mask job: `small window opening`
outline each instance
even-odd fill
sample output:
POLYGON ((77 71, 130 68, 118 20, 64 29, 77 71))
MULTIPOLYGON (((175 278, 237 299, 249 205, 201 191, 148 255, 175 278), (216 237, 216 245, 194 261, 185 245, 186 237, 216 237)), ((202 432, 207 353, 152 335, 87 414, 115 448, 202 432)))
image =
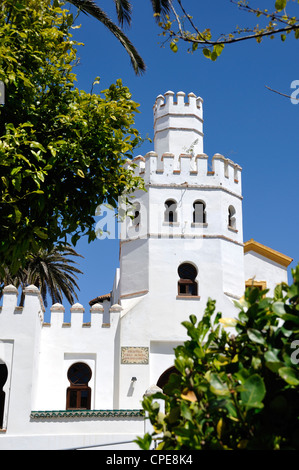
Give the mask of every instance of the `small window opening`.
POLYGON ((228 162, 226 160, 224 163, 224 175, 227 179, 229 176, 228 162))
POLYGON ((178 295, 187 296, 198 296, 198 287, 196 279, 197 273, 197 269, 192 265, 188 263, 184 263, 179 266, 178 271, 179 276, 178 287, 178 295))
POLYGON ((91 403, 91 390, 88 384, 91 378, 92 372, 88 365, 84 363, 75 363, 69 368, 68 373, 68 379, 70 382, 70 386, 67 390, 67 398, 66 409, 90 409, 91 403))
POLYGON ((245 283, 245 288, 257 288, 261 291, 267 289, 267 285, 266 281, 255 281, 255 279, 248 279, 245 283))
POLYGON ((193 209, 194 207, 193 214, 193 223, 206 223, 206 216, 205 203, 202 201, 195 201, 193 204, 193 209))
POLYGON ((229 206, 228 211, 228 227, 231 228, 236 229, 236 225, 235 208, 233 206, 229 206))
POLYGON ((177 222, 177 205, 175 201, 173 200, 167 200, 165 203, 165 209, 164 218, 165 222, 172 223, 177 222))
POLYGON ((140 211, 140 204, 138 203, 134 203, 133 208, 133 217, 132 222, 133 226, 137 229, 139 228, 141 216, 140 211))

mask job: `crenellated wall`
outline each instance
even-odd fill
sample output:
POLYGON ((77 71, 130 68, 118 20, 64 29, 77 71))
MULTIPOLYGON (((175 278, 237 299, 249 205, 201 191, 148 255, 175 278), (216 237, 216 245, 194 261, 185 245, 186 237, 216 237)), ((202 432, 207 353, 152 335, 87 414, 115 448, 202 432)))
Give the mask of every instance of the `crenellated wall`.
POLYGON ((10 285, 4 287, 2 303, 4 304, 0 307, 0 324, 2 327, 2 332, 6 330, 10 331, 9 324, 16 325, 8 319, 8 315, 13 315, 14 321, 23 321, 26 316, 34 314, 30 313, 34 307, 35 314, 38 321, 42 327, 95 327, 110 328, 113 314, 121 312, 122 308, 117 304, 110 306, 110 304, 104 306, 100 303, 94 304, 90 309, 90 322, 84 321, 85 308, 80 303, 76 303, 69 308, 69 313, 62 304, 58 303, 53 304, 50 308, 51 315, 50 322, 44 323, 44 317, 45 309, 39 289, 35 286, 31 285, 25 288, 25 295, 24 306, 18 306, 18 299, 19 293, 17 287, 10 285))
POLYGON ((32 409, 66 409, 65 394, 68 386, 67 371, 73 363, 83 361, 87 363, 92 371, 91 387, 93 391, 92 396, 92 409, 114 408, 114 381, 117 374, 115 370, 115 355, 117 351, 115 344, 122 307, 105 302, 105 306, 99 303, 94 305, 90 308, 90 321, 84 321, 85 308, 78 302, 68 309, 58 303, 52 305, 50 322, 43 322, 45 311, 39 289, 34 286, 28 286, 25 290, 25 300, 23 308, 17 305, 18 297, 18 290, 11 285, 4 288, 3 305, 0 311, 0 362, 6 364, 8 371, 8 378, 5 390, 7 396, 5 414, 5 428, 9 424, 12 430, 19 421, 15 416, 15 412, 24 414, 23 423, 25 425, 32 409), (96 389, 95 385, 96 376, 100 383, 96 389), (11 406, 8 411, 8 402, 11 406))
POLYGON ((84 321, 85 308, 79 303, 72 305, 68 313, 64 306, 56 302, 50 309, 51 313, 51 321, 48 323, 44 323, 43 326, 52 328, 71 327, 77 328, 78 327, 92 328, 93 327, 110 328, 113 321, 113 314, 121 312, 121 306, 116 304, 110 307, 110 305, 105 307, 100 303, 94 304, 90 309, 90 321, 88 322, 84 321))
POLYGON ((217 153, 212 157, 210 169, 207 154, 198 154, 195 156, 188 154, 180 154, 177 161, 174 154, 169 152, 163 154, 160 161, 157 152, 151 152, 146 153, 145 157, 140 155, 134 158, 131 162, 126 162, 133 167, 135 175, 142 176, 146 185, 167 185, 172 186, 179 185, 216 186, 220 186, 225 190, 231 191, 241 196, 242 191, 241 182, 241 176, 242 168, 231 160, 217 153))
POLYGON ((1 389, 4 393, 4 414, 0 429, 0 449, 65 449, 91 445, 102 445, 112 442, 131 441, 143 433, 143 417, 136 411, 128 418, 117 418, 127 414, 122 410, 118 411, 119 341, 119 321, 121 309, 120 305, 106 306, 97 303, 90 308, 91 322, 83 323, 84 307, 80 304, 74 304, 68 311, 62 304, 54 304, 51 308, 51 323, 43 323, 45 311, 39 289, 34 286, 28 286, 25 291, 25 302, 23 307, 18 306, 18 290, 11 285, 4 288, 3 305, 0 310, 0 364, 5 364, 8 373, 6 382, 1 389), (92 370, 91 378, 88 384, 91 391, 91 410, 66 410, 66 393, 70 383, 68 379, 68 372, 73 363, 83 362, 92 370), (114 410, 109 418, 109 412, 104 410, 114 410), (70 317, 70 321, 65 322, 65 317, 70 317))

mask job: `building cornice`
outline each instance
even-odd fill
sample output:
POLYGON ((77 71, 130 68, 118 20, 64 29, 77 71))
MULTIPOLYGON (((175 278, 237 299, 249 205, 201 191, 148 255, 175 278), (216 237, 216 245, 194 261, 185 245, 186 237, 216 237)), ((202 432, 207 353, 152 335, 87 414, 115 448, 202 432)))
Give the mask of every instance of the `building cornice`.
POLYGON ((248 240, 250 241, 245 242, 244 247, 244 253, 248 253, 248 252, 252 251, 281 265, 288 268, 289 264, 294 260, 292 258, 268 247, 259 243, 252 239, 248 240))
MULTIPOLYGON (((150 182, 145 184, 145 188, 168 188, 171 186, 172 189, 186 189, 188 186, 188 189, 205 190, 218 190, 223 191, 241 200, 243 200, 243 196, 221 185, 211 185, 197 184, 181 183, 183 184, 176 183, 168 184, 158 183, 154 183, 150 182)), ((214 171, 209 173, 214 174, 214 171)))
POLYGON ((190 239, 219 239, 224 240, 242 247, 244 246, 243 242, 237 241, 223 235, 217 234, 211 234, 207 235, 203 234, 172 234, 164 233, 166 234, 160 233, 146 233, 141 236, 137 236, 133 238, 121 239, 120 241, 120 245, 142 239, 147 239, 151 238, 156 239, 161 239, 165 238, 174 239, 176 238, 189 240, 190 239))

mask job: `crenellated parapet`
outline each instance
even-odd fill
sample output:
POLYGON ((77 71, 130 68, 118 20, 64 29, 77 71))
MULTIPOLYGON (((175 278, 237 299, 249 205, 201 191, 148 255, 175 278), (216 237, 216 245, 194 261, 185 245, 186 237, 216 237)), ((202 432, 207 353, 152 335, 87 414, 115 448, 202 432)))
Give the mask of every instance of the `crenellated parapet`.
POLYGON ((68 328, 110 328, 115 321, 118 321, 122 308, 120 305, 116 304, 111 306, 105 307, 100 303, 94 304, 90 309, 90 321, 84 321, 85 309, 80 303, 76 303, 70 307, 69 312, 61 303, 56 303, 50 307, 51 316, 49 322, 44 324, 44 316, 45 310, 39 289, 33 285, 26 287, 24 294, 24 306, 18 306, 18 301, 19 291, 14 285, 9 285, 4 288, 3 295, 3 304, 0 308, 0 322, 3 326, 6 322, 7 326, 12 320, 15 324, 16 319, 25 320, 30 314, 31 318, 35 315, 39 320, 43 327, 50 327, 54 329, 63 327, 68 328))
POLYGON ((128 164, 134 167, 134 174, 143 177, 146 185, 160 184, 167 185, 180 185, 184 184, 202 186, 218 186, 241 195, 241 176, 242 168, 231 160, 220 154, 215 154, 212 158, 210 163, 207 155, 203 153, 193 156, 189 154, 180 154, 177 159, 173 153, 166 152, 159 158, 157 152, 149 152, 144 156, 137 156, 128 164))
POLYGON ((32 285, 27 286, 24 290, 24 294, 25 298, 23 305, 19 306, 18 304, 19 290, 12 284, 4 287, 3 292, 2 307, 0 307, 0 321, 4 321, 11 315, 16 317, 19 313, 23 315, 23 317, 27 317, 30 313, 32 308, 36 311, 36 316, 42 324, 44 315, 45 309, 43 302, 42 297, 39 290, 36 286, 32 285))
POLYGON ((180 115, 184 114, 188 114, 195 117, 200 120, 204 119, 203 118, 202 106, 203 100, 201 97, 198 97, 192 92, 187 95, 187 100, 185 100, 186 94, 181 91, 176 94, 172 91, 168 91, 163 95, 159 95, 156 99, 153 109, 154 109, 154 118, 155 120, 159 118, 168 114, 180 115))
POLYGON ((90 321, 84 321, 85 309, 80 303, 76 303, 71 307, 68 316, 65 308, 62 304, 57 303, 51 306, 51 318, 50 322, 44 326, 51 326, 51 328, 83 328, 81 327, 90 328, 110 328, 115 321, 118 321, 122 307, 117 304, 111 306, 107 309, 100 303, 94 304, 90 309, 90 321))

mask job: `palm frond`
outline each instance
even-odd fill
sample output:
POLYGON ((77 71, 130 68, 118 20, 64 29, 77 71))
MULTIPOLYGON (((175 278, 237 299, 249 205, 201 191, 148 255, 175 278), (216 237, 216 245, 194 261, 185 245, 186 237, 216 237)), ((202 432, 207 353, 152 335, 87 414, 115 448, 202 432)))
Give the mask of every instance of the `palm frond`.
POLYGON ((116 8, 119 25, 120 24, 122 28, 125 24, 129 26, 131 25, 131 22, 132 6, 129 0, 115 0, 114 1, 116 8))
POLYGON ((93 0, 67 0, 83 12, 92 16, 102 23, 118 40, 122 45, 125 49, 131 59, 131 63, 136 74, 139 75, 144 72, 146 68, 143 60, 136 49, 133 45, 129 39, 123 32, 108 16, 93 0))
MULTIPOLYGON (((173 0, 151 0, 152 8, 153 8, 153 12, 157 14, 158 13, 161 17, 165 17, 170 11, 171 1, 173 0)), ((157 18, 157 21, 159 21, 159 18, 157 18)))
MULTIPOLYGON (((26 286, 32 284, 39 288, 45 305, 47 307, 47 296, 51 298, 52 303, 63 303, 63 295, 71 306, 78 297, 75 290, 80 290, 76 280, 78 279, 77 274, 83 274, 82 271, 75 266, 76 262, 70 257, 83 257, 68 245, 64 246, 54 247, 50 250, 40 250, 36 253, 28 255, 28 261, 25 269, 18 272, 16 276, 12 277, 9 271, 9 268, 5 268, 5 278, 0 280, 0 298, 5 285, 12 284, 17 287, 21 287, 23 291, 26 286)), ((24 296, 22 296, 21 301, 22 302, 24 296)))

